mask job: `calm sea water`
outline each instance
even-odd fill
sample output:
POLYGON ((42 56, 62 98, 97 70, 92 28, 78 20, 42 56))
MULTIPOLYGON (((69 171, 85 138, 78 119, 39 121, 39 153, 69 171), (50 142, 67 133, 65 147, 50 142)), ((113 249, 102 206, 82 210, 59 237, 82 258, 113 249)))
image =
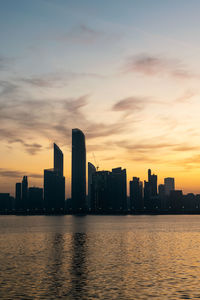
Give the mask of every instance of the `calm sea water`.
POLYGON ((200 299, 200 216, 88 216, 84 217, 66 216, 0 216, 0 299, 118 299, 200 299))

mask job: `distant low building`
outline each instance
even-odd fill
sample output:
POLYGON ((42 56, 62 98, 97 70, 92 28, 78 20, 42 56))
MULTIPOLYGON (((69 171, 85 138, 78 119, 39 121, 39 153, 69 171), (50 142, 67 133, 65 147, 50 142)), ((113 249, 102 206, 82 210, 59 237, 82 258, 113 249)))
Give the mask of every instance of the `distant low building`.
POLYGON ((0 193, 0 211, 11 210, 13 208, 12 199, 12 198, 9 193, 0 193))

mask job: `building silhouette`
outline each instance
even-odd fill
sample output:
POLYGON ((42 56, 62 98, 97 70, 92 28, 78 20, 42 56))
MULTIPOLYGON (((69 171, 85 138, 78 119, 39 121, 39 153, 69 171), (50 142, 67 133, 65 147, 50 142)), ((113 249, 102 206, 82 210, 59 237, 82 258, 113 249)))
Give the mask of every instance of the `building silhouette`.
POLYGON ((13 207, 12 198, 9 193, 0 193, 0 211, 11 210, 13 207))
POLYGON ((175 190, 175 182, 174 178, 170 177, 166 178, 164 178, 165 192, 166 195, 169 196, 171 191, 175 190))
POLYGON ((179 212, 184 208, 183 195, 182 190, 172 190, 170 193, 169 201, 170 205, 170 210, 174 212, 178 212, 179 210, 179 212))
POLYGON ((142 183, 138 177, 133 177, 132 181, 130 181, 130 210, 132 211, 136 210, 140 210, 144 209, 143 196, 143 187, 142 183))
POLYGON ((63 175, 63 156, 62 152, 56 144, 54 144, 54 165, 55 169, 45 169, 44 172, 44 205, 47 212, 53 212, 51 211, 61 212, 64 210, 65 206, 65 178, 63 175))
POLYGON ((92 174, 91 198, 91 211, 94 213, 105 213, 111 211, 112 207, 111 206, 111 189, 110 172, 108 171, 98 171, 92 174))
POLYGON ((17 183, 16 182, 15 193, 15 209, 19 209, 22 208, 22 186, 21 182, 17 183))
POLYGON ((85 212, 86 210, 86 156, 85 137, 82 131, 81 130, 76 128, 77 129, 72 129, 72 179, 71 177, 72 183, 71 189, 72 191, 72 208, 74 213, 78 213, 85 212))
POLYGON ((28 178, 27 176, 23 176, 22 185, 22 209, 27 209, 28 207, 28 178))
POLYGON ((92 212, 105 213, 117 213, 126 211, 127 209, 126 174, 126 169, 122 170, 121 168, 112 169, 112 172, 108 171, 98 171, 92 174, 91 197, 91 206, 92 212))
POLYGON ((61 176, 63 176, 63 154, 59 147, 54 143, 54 171, 55 171, 61 176))
POLYGON ((158 209, 160 206, 160 204, 157 191, 157 175, 153 174, 151 174, 151 169, 148 169, 148 181, 144 181, 144 205, 145 209, 149 210, 158 209))
POLYGON ((96 171, 96 168, 92 163, 88 162, 88 208, 91 209, 91 205, 92 189, 92 181, 93 175, 96 171))
POLYGON ((34 187, 30 187, 28 191, 28 208, 31 210, 40 209, 44 208, 43 199, 43 190, 42 188, 34 187))
POLYGON ((153 174, 151 174, 151 169, 149 169, 148 172, 148 177, 149 187, 150 197, 154 197, 157 196, 157 175, 153 174))
POLYGON ((111 203, 112 211, 117 212, 122 212, 127 210, 127 184, 126 173, 126 169, 123 169, 120 167, 112 169, 110 176, 111 176, 111 203))

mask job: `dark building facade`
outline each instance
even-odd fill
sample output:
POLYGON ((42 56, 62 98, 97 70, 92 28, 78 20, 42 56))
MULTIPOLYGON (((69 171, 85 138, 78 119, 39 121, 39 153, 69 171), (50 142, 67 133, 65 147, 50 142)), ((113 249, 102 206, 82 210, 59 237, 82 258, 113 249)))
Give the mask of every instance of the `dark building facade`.
POLYGON ((20 183, 16 183, 15 192, 15 209, 19 209, 22 208, 22 184, 20 183))
POLYGON ((93 175, 96 171, 96 169, 94 165, 92 163, 88 162, 88 208, 91 209, 91 198, 92 194, 91 196, 92 192, 92 181, 93 175))
POLYGON ((143 197, 143 188, 142 183, 138 177, 133 177, 132 181, 130 181, 130 209, 131 211, 138 210, 142 210, 144 208, 143 197))
POLYGON ((73 212, 77 213, 80 212, 85 212, 87 208, 86 205, 86 154, 85 137, 83 133, 80 129, 72 129, 72 184, 71 188, 72 192, 72 206, 73 212))
POLYGON ((114 213, 123 212, 127 210, 127 203, 126 180, 126 169, 122 170, 121 168, 112 169, 112 172, 108 171, 100 171, 93 173, 92 177, 91 196, 91 208, 93 212, 114 213))
POLYGON ((34 187, 30 187, 28 191, 28 197, 29 195, 28 200, 29 200, 28 203, 29 203, 28 208, 31 210, 36 209, 40 209, 44 208, 43 199, 43 190, 42 188, 34 187))
POLYGON ((24 209, 27 209, 28 207, 28 178, 27 176, 23 176, 22 185, 22 207, 20 208, 24 209))
POLYGON ((12 198, 9 193, 0 193, 0 211, 11 210, 13 208, 12 199, 12 198))
POLYGON ((145 209, 150 210, 158 209, 160 207, 159 196, 158 198, 157 187, 157 175, 153 174, 151 174, 151 169, 149 169, 148 172, 148 181, 144 181, 144 205, 145 209))
POLYGON ((59 147, 54 143, 54 171, 55 171, 61 176, 63 176, 63 154, 59 147))
POLYGON ((91 211, 94 212, 99 213, 103 212, 105 213, 111 211, 111 189, 110 172, 108 171, 98 171, 92 174, 91 197, 91 211))
POLYGON ((166 178, 164 178, 165 192, 166 195, 169 196, 171 191, 175 190, 175 182, 174 178, 170 177, 166 178))
POLYGON ((126 169, 123 169, 120 167, 112 169, 110 176, 111 176, 111 206, 113 211, 116 212, 122 212, 127 210, 127 184, 126 173, 126 169))
POLYGON ((65 206, 65 178, 63 175, 63 156, 62 152, 56 144, 54 144, 54 165, 55 169, 48 169, 44 170, 44 205, 46 210, 49 211, 56 211, 60 212, 64 210, 65 206))

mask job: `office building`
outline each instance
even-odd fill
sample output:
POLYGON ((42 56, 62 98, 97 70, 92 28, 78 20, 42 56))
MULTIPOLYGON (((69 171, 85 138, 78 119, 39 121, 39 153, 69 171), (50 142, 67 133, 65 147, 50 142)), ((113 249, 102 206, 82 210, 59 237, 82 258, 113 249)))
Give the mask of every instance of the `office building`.
POLYGON ((95 167, 92 163, 88 162, 88 208, 91 208, 91 201, 92 185, 92 181, 93 175, 96 171, 96 168, 95 167))
POLYGON ((169 178, 164 178, 165 192, 166 195, 169 196, 171 191, 175 190, 175 182, 174 178, 168 177, 169 178))
POLYGON ((83 133, 80 129, 72 129, 72 189, 71 187, 72 193, 72 206, 73 212, 78 213, 85 212, 87 208, 86 207, 86 156, 85 137, 83 133))

